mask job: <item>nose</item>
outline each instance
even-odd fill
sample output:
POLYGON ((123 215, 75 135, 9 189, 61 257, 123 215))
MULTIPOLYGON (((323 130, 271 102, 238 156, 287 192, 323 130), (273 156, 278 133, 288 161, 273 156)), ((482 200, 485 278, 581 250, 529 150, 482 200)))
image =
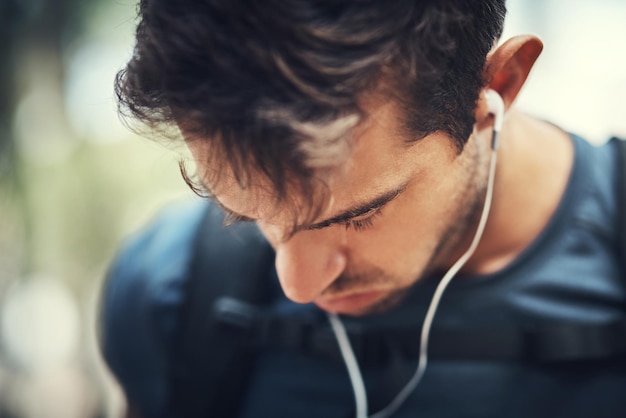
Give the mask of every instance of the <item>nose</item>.
POLYGON ((311 302, 339 277, 346 267, 347 263, 346 251, 341 243, 337 241, 337 237, 333 237, 332 231, 321 230, 317 231, 303 231, 296 234, 288 240, 276 246, 276 268, 281 285, 287 297, 298 303, 307 303, 311 302))

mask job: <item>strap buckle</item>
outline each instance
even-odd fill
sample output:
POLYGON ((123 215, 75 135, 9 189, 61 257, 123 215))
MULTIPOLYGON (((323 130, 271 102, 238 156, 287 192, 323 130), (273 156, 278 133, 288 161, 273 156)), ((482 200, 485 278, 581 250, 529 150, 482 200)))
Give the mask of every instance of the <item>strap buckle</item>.
POLYGON ((259 327, 261 315, 261 310, 257 307, 251 304, 232 297, 225 296, 217 299, 213 306, 212 314, 214 323, 219 335, 243 343, 250 344, 256 342, 257 336, 257 330, 259 327))

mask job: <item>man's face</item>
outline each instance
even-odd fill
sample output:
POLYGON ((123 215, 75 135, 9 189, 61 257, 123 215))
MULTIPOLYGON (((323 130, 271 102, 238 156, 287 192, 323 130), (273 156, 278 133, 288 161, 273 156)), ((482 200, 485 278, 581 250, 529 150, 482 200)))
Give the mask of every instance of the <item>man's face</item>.
MULTIPOLYGON (((448 267, 462 251, 459 247, 473 231, 486 185, 486 153, 473 136, 459 155, 452 139, 441 133, 434 133, 416 142, 407 143, 407 138, 400 133, 398 111, 391 101, 368 109, 370 117, 355 131, 351 155, 344 166, 336 170, 327 182, 330 195, 330 202, 314 222, 304 226, 288 238, 293 222, 293 213, 285 207, 276 207, 270 187, 261 179, 242 189, 231 175, 222 174, 219 185, 209 185, 217 201, 228 211, 255 220, 263 233, 276 251, 276 268, 284 292, 293 301, 303 303, 313 302, 323 310, 344 314, 355 315, 384 311, 398 302, 411 285, 426 274, 448 267)), ((203 179, 208 177, 209 144, 205 141, 194 140, 187 142, 203 179)))

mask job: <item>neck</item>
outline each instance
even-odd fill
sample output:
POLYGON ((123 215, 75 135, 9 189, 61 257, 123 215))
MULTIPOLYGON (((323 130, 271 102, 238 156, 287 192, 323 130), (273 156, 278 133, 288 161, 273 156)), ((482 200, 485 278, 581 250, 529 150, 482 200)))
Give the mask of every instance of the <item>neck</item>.
POLYGON ((475 253, 465 266, 464 271, 473 274, 487 274, 496 272, 507 266, 526 248, 533 242, 549 222, 557 207, 566 188, 573 162, 573 146, 567 134, 552 125, 529 117, 511 109, 507 114, 501 135, 492 208, 483 237, 475 253))

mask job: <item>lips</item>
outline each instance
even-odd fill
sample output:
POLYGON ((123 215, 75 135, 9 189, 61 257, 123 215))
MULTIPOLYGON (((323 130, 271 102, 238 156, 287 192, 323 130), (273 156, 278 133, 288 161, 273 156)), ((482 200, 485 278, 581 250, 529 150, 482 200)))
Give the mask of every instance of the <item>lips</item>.
POLYGON ((321 298, 314 302, 319 308, 325 311, 343 314, 357 314, 361 313, 384 297, 387 292, 379 291, 370 291, 366 292, 356 293, 344 296, 321 298))

